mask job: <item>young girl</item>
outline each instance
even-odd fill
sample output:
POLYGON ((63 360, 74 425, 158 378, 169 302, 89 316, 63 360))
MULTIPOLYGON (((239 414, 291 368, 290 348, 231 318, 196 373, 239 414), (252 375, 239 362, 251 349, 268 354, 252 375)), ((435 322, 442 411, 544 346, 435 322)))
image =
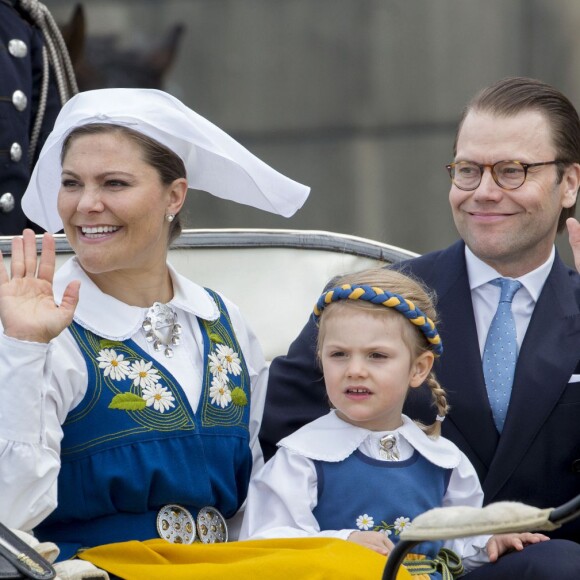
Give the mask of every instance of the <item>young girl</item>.
MULTIPOLYGON (((448 410, 445 393, 432 372, 433 359, 443 351, 435 323, 436 315, 431 297, 417 282, 399 272, 380 268, 340 278, 336 287, 324 293, 317 302, 313 315, 319 320, 318 352, 332 409, 329 414, 308 424, 279 443, 279 450, 251 482, 242 533, 243 537, 260 538, 319 536, 341 538, 367 547, 381 554, 388 554, 401 531, 419 514, 435 507, 461 505, 481 507, 483 495, 475 470, 464 454, 451 442, 440 436, 440 426, 448 410), (438 412, 436 421, 430 427, 417 424, 401 413, 408 390, 425 384, 430 388, 438 412)), ((413 566, 438 578, 446 565, 455 574, 492 560, 511 549, 521 550, 527 544, 549 539, 541 534, 506 534, 420 544, 404 563, 413 574, 413 566), (442 547, 455 553, 436 558, 442 547)))

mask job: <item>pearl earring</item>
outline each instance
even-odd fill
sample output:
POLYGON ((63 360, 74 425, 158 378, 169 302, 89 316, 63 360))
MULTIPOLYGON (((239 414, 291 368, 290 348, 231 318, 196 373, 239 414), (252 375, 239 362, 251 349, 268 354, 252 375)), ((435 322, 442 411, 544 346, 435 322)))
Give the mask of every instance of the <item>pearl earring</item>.
POLYGON ((165 217, 166 220, 171 223, 174 220, 175 216, 174 214, 167 214, 165 217))

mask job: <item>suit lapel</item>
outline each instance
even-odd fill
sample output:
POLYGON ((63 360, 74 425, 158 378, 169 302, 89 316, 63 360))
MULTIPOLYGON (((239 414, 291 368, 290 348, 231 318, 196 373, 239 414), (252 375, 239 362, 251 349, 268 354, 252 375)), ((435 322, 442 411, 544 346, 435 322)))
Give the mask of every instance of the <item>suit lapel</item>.
MULTIPOLYGON (((427 281, 437 289, 438 307, 441 318, 439 329, 443 340, 444 352, 436 369, 437 377, 448 393, 448 400, 451 406, 451 412, 448 418, 443 424, 443 433, 459 443, 459 435, 465 443, 460 445, 471 458, 477 457, 486 470, 490 466, 496 450, 499 437, 493 421, 485 386, 474 315, 467 273, 463 243, 457 243, 439 255, 438 262, 434 264, 433 280, 427 281), (457 386, 453 391, 451 385, 457 386)), ((479 468, 480 476, 484 475, 480 466, 479 468)))
POLYGON ((536 305, 518 357, 510 403, 503 432, 494 459, 487 476, 482 482, 487 502, 492 501, 515 470, 560 398, 578 362, 580 347, 580 313, 570 280, 569 271, 557 256, 553 267, 536 305))

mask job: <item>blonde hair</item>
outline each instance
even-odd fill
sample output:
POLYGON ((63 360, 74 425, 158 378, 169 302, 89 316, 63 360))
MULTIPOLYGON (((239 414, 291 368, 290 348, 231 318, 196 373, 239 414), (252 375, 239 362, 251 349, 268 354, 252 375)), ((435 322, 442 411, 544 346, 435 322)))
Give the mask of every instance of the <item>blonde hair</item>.
MULTIPOLYGON (((427 316, 436 326, 438 319, 435 304, 435 294, 424 287, 422 283, 407 274, 383 267, 364 270, 357 273, 345 275, 333 280, 332 285, 338 287, 344 285, 363 285, 380 288, 391 293, 396 294, 411 302, 427 316)), ((356 308, 373 312, 382 315, 404 317, 391 308, 365 300, 351 300, 345 299, 327 304, 320 314, 317 344, 317 352, 320 353, 325 335, 325 321, 329 319, 329 314, 336 313, 345 308, 351 309, 356 308)), ((441 422, 449 411, 446 393, 431 370, 425 381, 431 392, 433 402, 437 409, 438 418, 432 425, 424 425, 416 420, 416 424, 429 436, 436 437, 441 434, 441 422)), ((433 350, 433 346, 422 331, 410 321, 402 326, 403 332, 402 338, 415 358, 423 352, 433 350)))

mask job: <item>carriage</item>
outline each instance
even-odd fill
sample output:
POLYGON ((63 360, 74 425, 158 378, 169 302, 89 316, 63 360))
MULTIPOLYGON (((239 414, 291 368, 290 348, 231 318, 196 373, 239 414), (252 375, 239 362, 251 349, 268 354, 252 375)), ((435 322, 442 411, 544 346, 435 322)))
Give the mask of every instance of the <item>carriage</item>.
MULTIPOLYGON (((170 249, 169 260, 179 272, 201 284, 216 289, 233 300, 240 308, 259 339, 267 361, 286 353, 290 344, 302 328, 320 291, 333 276, 375 266, 386 265, 414 257, 415 253, 398 247, 365 238, 325 231, 278 229, 190 229, 185 231, 170 249), (276 313, 276 325, 272 324, 272 313, 276 313)), ((401 533, 400 540, 388 560, 383 576, 385 580, 394 578, 407 552, 421 541, 452 538, 485 533, 501 533, 511 531, 550 530, 580 515, 580 495, 556 509, 541 509, 510 502, 493 503, 483 509, 465 508, 439 508, 418 516, 410 527, 401 533)), ((70 256, 72 252, 64 234, 56 234, 57 266, 70 256)), ((11 237, 0 237, 0 249, 6 260, 10 258, 11 237)))

